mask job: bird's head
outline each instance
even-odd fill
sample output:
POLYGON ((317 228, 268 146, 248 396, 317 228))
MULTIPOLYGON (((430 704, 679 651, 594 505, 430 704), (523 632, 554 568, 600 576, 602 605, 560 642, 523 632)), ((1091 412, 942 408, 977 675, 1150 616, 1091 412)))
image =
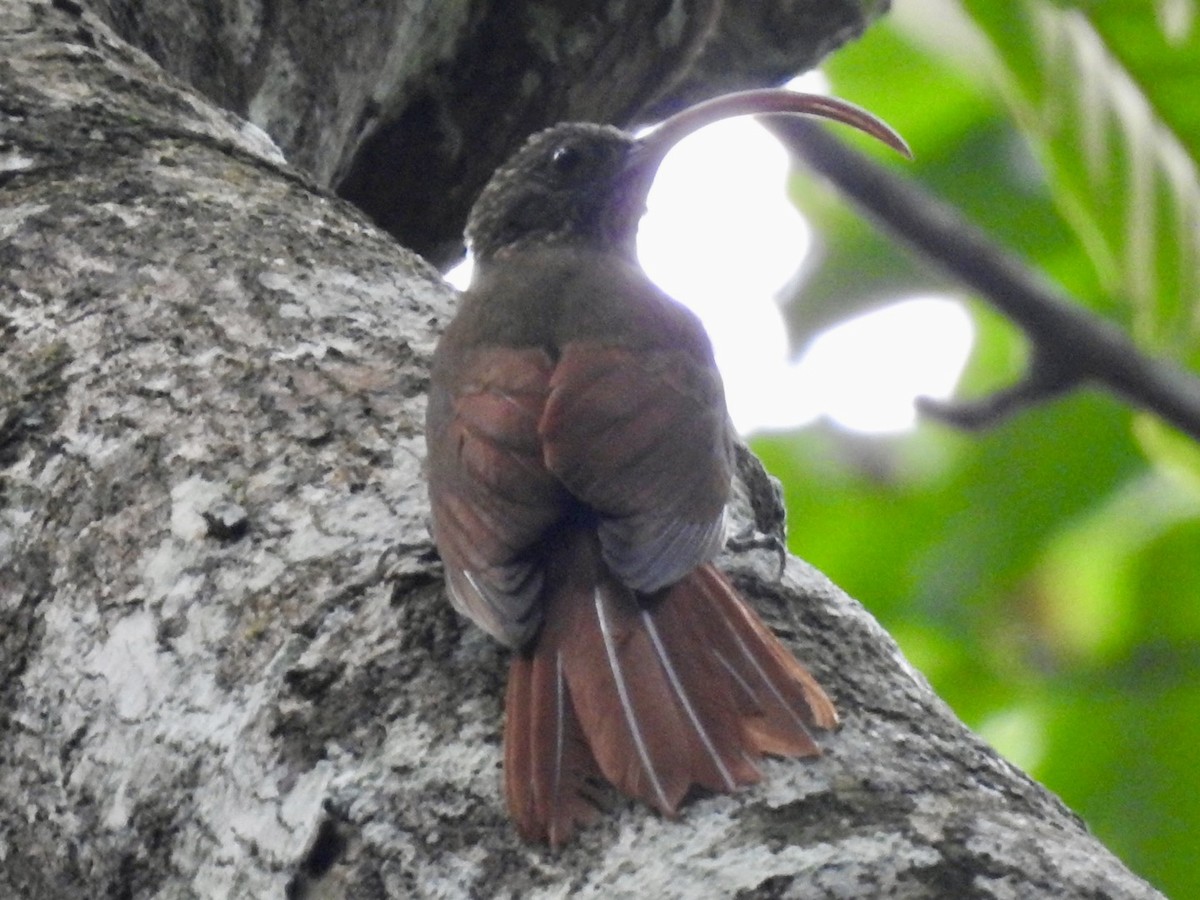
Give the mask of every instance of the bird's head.
POLYGON ((710 122, 741 115, 809 115, 833 119, 854 126, 907 155, 909 151, 902 138, 878 118, 853 105, 834 98, 776 89, 765 89, 724 95, 682 110, 640 136, 609 126, 586 123, 562 123, 533 135, 492 177, 472 208, 467 227, 467 241, 478 261, 487 262, 526 248, 580 246, 635 257, 636 234, 653 178, 667 152, 682 138, 710 122))

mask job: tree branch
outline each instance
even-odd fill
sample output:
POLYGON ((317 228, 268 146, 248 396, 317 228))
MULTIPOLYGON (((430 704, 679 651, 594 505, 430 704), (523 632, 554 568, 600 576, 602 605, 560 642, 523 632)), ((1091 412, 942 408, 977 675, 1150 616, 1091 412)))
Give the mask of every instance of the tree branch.
POLYGON ((922 401, 923 411, 964 428, 989 426, 1020 409, 1052 398, 1087 381, 1104 386, 1135 406, 1153 413, 1200 441, 1200 379, 1166 360, 1146 356, 1120 329, 1086 309, 1047 283, 967 220, 957 210, 857 152, 810 121, 776 118, 765 122, 789 148, 815 170, 829 179, 872 219, 974 290, 1023 330, 1034 348, 1030 371, 1019 384, 985 400, 962 404, 922 401))

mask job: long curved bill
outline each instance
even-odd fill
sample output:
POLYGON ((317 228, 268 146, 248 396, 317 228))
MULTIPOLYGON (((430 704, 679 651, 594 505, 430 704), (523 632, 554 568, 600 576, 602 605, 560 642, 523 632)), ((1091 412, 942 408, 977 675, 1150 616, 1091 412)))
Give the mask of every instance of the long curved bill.
POLYGON ((875 138, 910 159, 912 154, 907 144, 899 134, 882 120, 854 104, 829 96, 795 92, 782 89, 757 89, 723 95, 691 106, 666 119, 641 138, 645 152, 644 161, 655 166, 680 139, 704 126, 723 119, 748 115, 802 115, 830 119, 853 127, 875 138))

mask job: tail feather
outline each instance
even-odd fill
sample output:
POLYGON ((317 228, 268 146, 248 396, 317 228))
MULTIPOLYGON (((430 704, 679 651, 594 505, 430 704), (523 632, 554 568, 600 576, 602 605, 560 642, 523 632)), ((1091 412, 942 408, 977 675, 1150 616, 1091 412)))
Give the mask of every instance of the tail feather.
POLYGON ((624 793, 673 816, 693 786, 726 794, 762 778, 757 764, 763 755, 808 756, 820 754, 809 729, 836 726, 836 711, 817 683, 746 606, 730 583, 711 565, 701 566, 662 594, 648 599, 621 585, 603 564, 595 536, 579 530, 561 542, 549 565, 543 628, 530 652, 514 658, 508 689, 505 768, 509 809, 524 837, 559 844, 596 814, 590 785, 601 776, 624 793))
POLYGON ((682 584, 704 597, 709 611, 704 620, 709 624, 708 644, 741 692, 746 728, 757 752, 785 756, 812 756, 820 753, 811 733, 812 728, 831 730, 839 724, 836 710, 821 687, 804 666, 790 654, 740 597, 724 575, 711 564, 696 569, 682 584))
POLYGON ((724 682, 711 679, 706 657, 691 650, 691 622, 662 617, 658 609, 646 609, 634 594, 609 579, 593 590, 590 605, 573 610, 576 623, 564 648, 567 679, 582 725, 604 777, 623 792, 649 803, 667 815, 673 815, 693 784, 715 791, 728 792, 759 779, 758 769, 741 755, 741 728, 734 699, 724 682))
POLYGON ((511 663, 506 697, 505 768, 506 799, 510 814, 523 838, 559 846, 570 839, 576 828, 592 822, 599 812, 590 784, 602 777, 575 714, 563 672, 560 653, 517 654, 511 663))

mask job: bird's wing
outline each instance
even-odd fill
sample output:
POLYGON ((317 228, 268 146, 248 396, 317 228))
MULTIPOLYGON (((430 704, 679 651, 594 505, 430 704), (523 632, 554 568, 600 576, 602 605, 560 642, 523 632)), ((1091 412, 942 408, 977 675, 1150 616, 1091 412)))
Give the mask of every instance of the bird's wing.
POLYGON ((607 345, 594 341, 577 341, 565 345, 549 380, 549 392, 539 427, 545 463, 572 495, 596 512, 603 557, 621 582, 637 591, 652 592, 672 583, 717 553, 724 534, 724 507, 728 497, 733 464, 733 444, 719 375, 711 361, 685 349, 607 345))
POLYGON ((428 416, 429 455, 427 462, 435 539, 446 567, 450 597, 457 609, 505 644, 520 647, 535 633, 541 617, 542 561, 534 553, 543 533, 562 516, 569 499, 556 477, 545 468, 538 427, 548 395, 553 362, 542 349, 484 346, 467 351, 455 361, 453 378, 435 379, 428 416))

